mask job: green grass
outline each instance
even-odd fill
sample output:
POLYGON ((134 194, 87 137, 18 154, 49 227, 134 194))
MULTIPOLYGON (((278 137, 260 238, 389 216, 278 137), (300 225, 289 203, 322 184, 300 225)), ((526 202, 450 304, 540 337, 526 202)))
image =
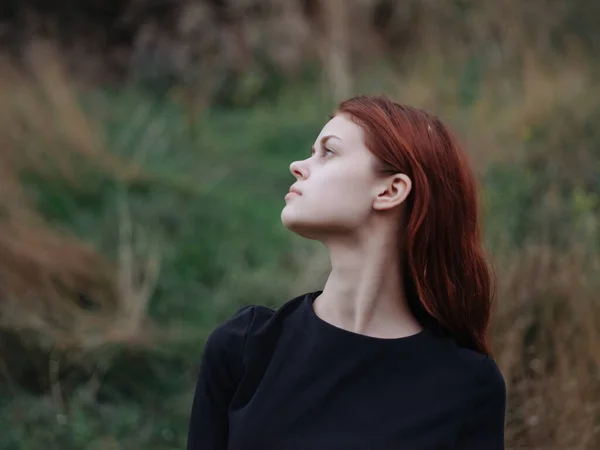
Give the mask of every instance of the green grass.
MULTIPOLYGON (((101 374, 99 387, 84 373, 74 374, 68 392, 67 411, 62 411, 48 392, 34 392, 18 380, 3 390, 0 402, 0 450, 184 449, 189 410, 203 342, 212 328, 243 304, 258 303, 276 306, 290 297, 290 286, 303 265, 292 255, 300 248, 313 249, 313 243, 301 242, 284 229, 279 220, 284 195, 293 180, 288 167, 292 160, 306 156, 329 111, 315 90, 292 89, 276 101, 236 110, 215 109, 207 112, 193 130, 186 126, 186 115, 178 103, 131 89, 125 92, 99 92, 84 98, 87 109, 101 122, 102 138, 112 152, 137 161, 152 176, 150 180, 128 185, 100 175, 91 177, 78 190, 60 181, 28 180, 43 215, 91 242, 112 258, 118 250, 118 205, 125 200, 135 226, 145 238, 159 243, 163 268, 150 307, 152 317, 163 326, 184 329, 182 339, 145 350, 114 349, 115 357, 101 374)), ((491 247, 509 244, 518 246, 535 236, 548 213, 535 194, 549 186, 550 170, 537 171, 526 165, 497 165, 488 168, 483 175, 488 237, 491 247)), ((599 208, 594 185, 588 189, 570 189, 561 201, 574 207, 570 220, 583 222, 599 208)), ((468 92, 462 80, 458 87, 467 109, 476 91, 468 92)), ((599 180, 600 166, 590 177, 599 180)), ((590 142, 600 142, 596 134, 590 142)))
POLYGON ((284 195, 293 180, 288 168, 291 161, 307 154, 328 112, 308 102, 296 109, 287 104, 261 105, 242 111, 210 111, 193 132, 186 128, 182 108, 167 99, 158 100, 133 91, 122 94, 99 93, 85 99, 90 114, 100 119, 105 144, 113 153, 137 160, 153 179, 129 185, 100 175, 84 179, 85 183, 76 189, 61 180, 43 181, 31 178, 27 184, 44 216, 96 245, 105 254, 114 258, 117 252, 119 203, 125 200, 134 225, 149 239, 160 244, 162 270, 150 307, 152 317, 162 325, 185 330, 182 340, 142 351, 119 349, 102 378, 99 389, 91 394, 90 381, 81 373, 69 393, 67 413, 64 417, 49 393, 28 392, 18 381, 3 393, 0 414, 4 431, 0 435, 0 449, 93 449, 97 448, 162 449, 184 448, 189 409, 203 341, 214 326, 243 304, 256 303, 276 305, 287 299, 290 281, 299 268, 288 261, 294 237, 284 230, 279 220, 284 195))

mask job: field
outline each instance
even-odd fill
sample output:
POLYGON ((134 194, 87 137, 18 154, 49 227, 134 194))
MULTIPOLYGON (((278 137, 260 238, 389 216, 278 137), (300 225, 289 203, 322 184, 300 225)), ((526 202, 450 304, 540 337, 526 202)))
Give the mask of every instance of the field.
POLYGON ((267 91, 253 97, 251 76, 228 101, 203 102, 205 93, 189 85, 157 89, 137 81, 115 87, 81 84, 69 76, 58 53, 43 45, 33 48, 28 76, 5 62, 0 87, 4 99, 0 106, 0 424, 0 450, 19 449, 128 449, 163 450, 184 448, 189 410, 204 339, 213 328, 243 304, 258 303, 275 306, 300 293, 319 288, 327 277, 328 263, 323 248, 284 231, 278 219, 291 178, 289 162, 306 155, 337 98, 353 92, 386 93, 403 102, 433 111, 457 130, 469 152, 481 182, 486 241, 498 276, 498 294, 493 327, 493 349, 508 384, 507 449, 592 449, 600 447, 600 277, 600 83, 593 57, 572 51, 568 59, 549 57, 537 48, 524 49, 505 71, 473 50, 447 55, 430 48, 398 66, 386 60, 353 70, 349 80, 343 62, 325 67, 328 78, 313 68, 292 79, 268 78, 267 91))

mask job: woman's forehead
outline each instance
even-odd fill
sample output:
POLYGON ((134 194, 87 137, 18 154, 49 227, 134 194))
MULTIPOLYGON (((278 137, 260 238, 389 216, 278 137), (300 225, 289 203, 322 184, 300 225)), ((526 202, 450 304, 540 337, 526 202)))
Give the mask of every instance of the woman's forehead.
POLYGON ((325 124, 317 138, 317 143, 328 136, 332 136, 337 138, 346 144, 353 144, 355 145, 364 143, 364 133, 361 127, 344 115, 335 115, 330 121, 325 124))

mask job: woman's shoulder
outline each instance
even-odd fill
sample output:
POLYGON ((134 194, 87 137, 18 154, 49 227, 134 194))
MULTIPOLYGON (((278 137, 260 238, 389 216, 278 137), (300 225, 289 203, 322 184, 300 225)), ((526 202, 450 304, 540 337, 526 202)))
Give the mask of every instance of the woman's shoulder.
POLYGON ((485 355, 479 355, 477 365, 474 372, 473 387, 476 401, 490 401, 499 405, 504 405, 506 400, 506 383, 504 377, 498 364, 492 357, 485 355))
POLYGON ((249 338, 254 335, 264 334, 269 330, 277 329, 286 319, 301 307, 302 301, 306 294, 287 300, 287 301, 278 307, 258 304, 251 304, 240 307, 231 315, 217 326, 208 337, 206 344, 206 350, 212 349, 226 352, 230 354, 233 352, 237 353, 242 352, 249 338))
POLYGON ((484 402, 491 402, 497 405, 504 405, 506 397, 506 385, 504 377, 500 367, 496 360, 492 356, 467 348, 455 346, 455 360, 459 369, 463 375, 463 379, 472 399, 475 403, 484 402))
POLYGON ((468 372, 468 373, 472 374, 474 381, 480 381, 484 383, 493 385, 497 387, 504 384, 504 379, 497 361, 490 355, 485 354, 475 350, 463 347, 457 346, 456 352, 459 360, 468 372))
POLYGON ((505 397, 506 389, 504 376, 499 365, 493 356, 459 345, 453 338, 437 333, 432 333, 435 337, 430 344, 428 357, 435 369, 438 376, 452 381, 456 389, 463 393, 467 391, 469 396, 482 397, 490 396, 499 399, 505 397))

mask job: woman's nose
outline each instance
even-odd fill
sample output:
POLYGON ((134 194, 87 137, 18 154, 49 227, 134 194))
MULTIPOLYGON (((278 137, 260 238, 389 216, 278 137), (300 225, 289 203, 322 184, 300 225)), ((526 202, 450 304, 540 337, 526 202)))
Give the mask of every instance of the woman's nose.
POLYGON ((295 161, 291 163, 290 167, 290 171, 295 177, 299 179, 303 179, 307 177, 307 173, 306 169, 300 161, 295 161))

